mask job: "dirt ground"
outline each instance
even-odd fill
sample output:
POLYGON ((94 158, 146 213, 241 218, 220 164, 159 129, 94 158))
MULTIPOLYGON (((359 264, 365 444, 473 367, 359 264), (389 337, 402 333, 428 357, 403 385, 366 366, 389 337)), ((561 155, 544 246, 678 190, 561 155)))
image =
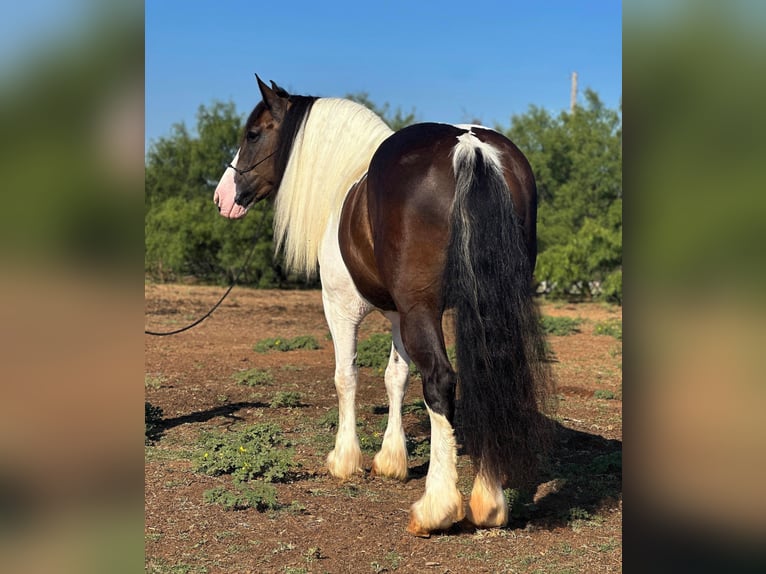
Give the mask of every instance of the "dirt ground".
MULTIPOLYGON (((507 528, 471 531, 457 527, 424 540, 407 534, 408 507, 423 494, 428 457, 410 459, 410 478, 403 483, 364 474, 343 483, 328 475, 323 461, 335 438, 319 421, 337 405, 333 382, 334 360, 319 291, 262 291, 236 287, 213 316, 193 330, 170 337, 145 337, 145 399, 164 411, 160 437, 145 451, 145 571, 152 573, 365 573, 388 572, 478 573, 482 572, 577 573, 621 572, 622 341, 611 336, 594 334, 597 322, 622 319, 621 308, 594 303, 572 304, 544 303, 543 315, 582 318, 579 333, 549 337, 558 389, 557 430, 554 448, 539 477, 537 489, 518 505, 507 528), (233 512, 203 501, 203 492, 214 487, 231 485, 231 477, 195 473, 192 464, 203 431, 225 432, 265 421, 277 422, 294 447, 301 470, 291 482, 275 484, 282 509, 263 512, 250 508, 233 512), (322 349, 259 353, 252 349, 257 341, 271 337, 288 338, 313 334, 322 349), (234 374, 249 368, 268 369, 275 381, 259 386, 238 385, 233 379, 234 374), (299 407, 270 407, 270 402, 279 391, 300 392, 299 407)), ((162 331, 177 328, 207 311, 223 292, 222 288, 187 285, 145 285, 146 328, 162 331)), ((361 368, 358 396, 359 434, 373 441, 382 435, 386 405, 382 374, 373 368, 361 368)), ((415 441, 428 438, 428 419, 422 409, 412 408, 404 417, 405 431, 415 441)), ((377 312, 364 320, 359 337, 387 330, 387 321, 377 312)), ((468 495, 472 479, 470 461, 462 454, 458 462, 460 491, 468 495)), ((423 396, 419 378, 412 378, 404 405, 414 405, 423 396)), ((364 450, 367 471, 375 450, 364 450)))

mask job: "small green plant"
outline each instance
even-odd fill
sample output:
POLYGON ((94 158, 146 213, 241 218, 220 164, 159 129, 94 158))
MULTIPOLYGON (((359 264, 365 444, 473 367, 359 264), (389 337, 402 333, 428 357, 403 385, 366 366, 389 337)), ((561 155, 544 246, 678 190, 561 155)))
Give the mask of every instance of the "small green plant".
POLYGON ((513 488, 502 491, 509 509, 511 518, 518 520, 528 519, 531 515, 531 509, 533 506, 533 493, 525 489, 519 489, 513 488))
POLYGON ((160 388, 165 381, 164 377, 160 375, 157 376, 153 375, 145 374, 145 388, 152 389, 156 390, 160 388))
POLYGON ((276 495, 276 489, 272 485, 259 481, 254 481, 245 486, 240 485, 231 490, 221 487, 217 487, 203 492, 203 498, 206 503, 220 505, 225 510, 242 510, 248 508, 253 508, 261 512, 280 508, 276 495))
POLYGON ((268 385, 274 383, 274 377, 269 369, 265 369, 251 368, 234 374, 232 377, 236 384, 248 386, 252 387, 262 385, 268 385))
POLYGON ((357 348, 357 365, 361 367, 370 367, 380 369, 386 368, 391 353, 392 339, 390 334, 374 333, 366 339, 359 342, 357 348))
POLYGON ((597 389, 599 390, 594 391, 594 397, 598 399, 612 400, 618 397, 613 391, 609 390, 597 389))
POLYGON ((254 345, 253 350, 260 353, 264 353, 273 350, 283 351, 283 352, 302 349, 303 350, 315 350, 321 348, 313 335, 305 335, 295 337, 291 339, 283 338, 270 338, 259 341, 254 345))
POLYGON ((145 445, 153 444, 155 441, 159 439, 162 433, 161 422, 163 415, 163 410, 159 407, 155 406, 150 403, 145 401, 145 445))
POLYGON ((402 414, 416 413, 421 412, 426 412, 426 405, 424 399, 417 399, 412 403, 403 405, 402 410, 402 414))
POLYGON ((597 335, 602 335, 611 336, 618 340, 622 341, 622 321, 619 319, 606 320, 608 321, 599 322, 595 325, 594 332, 597 335))
POLYGON ((270 403, 271 408, 290 407, 297 407, 301 406, 301 401, 302 395, 298 392, 286 392, 277 392, 270 403))
POLYGON ((339 412, 337 407, 330 408, 325 414, 317 420, 317 425, 323 428, 330 430, 337 428, 339 421, 339 412))
POLYGON ((378 432, 374 432, 371 436, 365 433, 359 433, 359 438, 360 446, 363 452, 366 452, 371 454, 379 451, 382 445, 382 433, 378 432))
POLYGON ((541 316, 541 325, 544 333, 551 335, 562 336, 570 335, 580 331, 579 327, 583 321, 583 319, 560 316, 561 317, 547 316, 541 316))
POLYGON ((419 441, 409 440, 408 438, 407 445, 407 449, 409 457, 418 458, 426 458, 430 456, 430 439, 426 438, 419 441))
POLYGON ((293 460, 294 452, 289 442, 282 435, 281 429, 274 423, 262 423, 247 427, 237 432, 221 433, 204 433, 198 452, 194 460, 194 470, 210 475, 230 474, 236 482, 240 482, 259 479, 269 482, 286 482, 299 465, 293 460))

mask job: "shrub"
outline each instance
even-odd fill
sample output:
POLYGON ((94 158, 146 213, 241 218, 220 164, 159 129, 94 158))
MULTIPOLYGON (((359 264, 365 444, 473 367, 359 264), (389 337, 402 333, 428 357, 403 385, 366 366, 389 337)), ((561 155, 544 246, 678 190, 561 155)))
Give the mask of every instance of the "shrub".
POLYGON ((298 465, 293 459, 294 453, 289 442, 282 435, 281 429, 273 423, 263 423, 247 427, 237 432, 221 434, 208 432, 203 434, 199 450, 194 461, 194 470, 210 475, 231 474, 235 482, 240 482, 259 479, 269 482, 284 482, 290 479, 291 475, 298 465))

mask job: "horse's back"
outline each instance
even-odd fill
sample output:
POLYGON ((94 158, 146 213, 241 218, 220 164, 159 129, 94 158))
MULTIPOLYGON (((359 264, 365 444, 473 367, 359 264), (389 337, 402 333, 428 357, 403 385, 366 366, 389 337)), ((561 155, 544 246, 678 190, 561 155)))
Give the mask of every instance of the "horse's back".
POLYGON ((470 130, 478 140, 491 146, 499 152, 504 177, 512 195, 515 208, 527 231, 527 242, 530 253, 534 258, 535 187, 529 164, 519 150, 502 134, 485 128, 433 123, 422 123, 409 126, 393 134, 382 143, 372 157, 366 178, 350 191, 343 208, 339 236, 344 260, 361 294, 377 307, 391 310, 409 306, 413 299, 427 299, 430 305, 442 307, 442 285, 447 249, 450 239, 450 220, 456 185, 452 163, 454 150, 459 138, 470 130))

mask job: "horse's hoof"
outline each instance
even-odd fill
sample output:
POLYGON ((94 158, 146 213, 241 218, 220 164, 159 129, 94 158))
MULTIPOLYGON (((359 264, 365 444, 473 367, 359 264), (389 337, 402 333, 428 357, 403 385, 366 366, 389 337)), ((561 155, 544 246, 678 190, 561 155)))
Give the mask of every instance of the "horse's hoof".
POLYGON ((407 529, 408 533, 418 537, 426 538, 430 538, 431 532, 423 528, 421 524, 416 520, 414 516, 411 516, 407 529))

